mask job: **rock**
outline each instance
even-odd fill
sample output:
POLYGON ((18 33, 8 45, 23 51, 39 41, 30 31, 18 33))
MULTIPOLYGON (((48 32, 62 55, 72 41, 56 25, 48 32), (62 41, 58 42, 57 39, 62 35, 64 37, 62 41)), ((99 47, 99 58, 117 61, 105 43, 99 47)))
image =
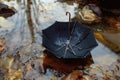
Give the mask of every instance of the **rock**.
POLYGON ((100 8, 94 4, 89 4, 85 6, 87 8, 93 11, 94 15, 95 13, 100 19, 102 16, 102 12, 100 8))
POLYGON ((81 18, 83 23, 92 24, 93 23, 97 23, 101 21, 101 17, 102 13, 99 7, 98 7, 93 4, 89 4, 85 6, 84 6, 80 12, 79 10, 79 14, 81 18))

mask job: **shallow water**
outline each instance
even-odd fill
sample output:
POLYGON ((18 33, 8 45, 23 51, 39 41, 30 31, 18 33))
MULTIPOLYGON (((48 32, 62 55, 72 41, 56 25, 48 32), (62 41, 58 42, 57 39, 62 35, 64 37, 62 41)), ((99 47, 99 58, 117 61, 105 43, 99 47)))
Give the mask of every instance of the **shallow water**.
MULTIPOLYGON (((69 20, 68 17, 67 15, 66 17, 66 13, 68 10, 71 14, 71 18, 73 18, 75 15, 75 7, 76 9, 78 5, 75 2, 73 5, 69 5, 66 3, 62 3, 58 2, 55 0, 32 0, 31 8, 31 12, 34 29, 35 35, 35 44, 41 46, 42 40, 42 35, 41 30, 46 28, 51 25, 56 21, 60 21, 65 22, 69 20)), ((6 38, 6 52, 4 53, 14 53, 21 49, 21 47, 32 44, 31 43, 31 37, 27 20, 27 0, 19 0, 19 2, 16 1, 18 0, 13 0, 15 1, 7 2, 4 1, 4 3, 10 5, 8 6, 13 6, 17 9, 17 13, 14 15, 6 19, 14 24, 11 31, 11 27, 8 28, 4 30, 4 27, 0 29, 1 30, 0 33, 4 33, 0 35, 6 38)), ((118 59, 120 58, 118 55, 102 44, 98 41, 98 46, 91 51, 93 60, 94 60, 94 64, 91 66, 93 66, 102 65, 100 66, 110 65, 118 59)), ((49 72, 47 75, 49 76, 49 72)), ((41 50, 43 50, 42 48, 41 50)))

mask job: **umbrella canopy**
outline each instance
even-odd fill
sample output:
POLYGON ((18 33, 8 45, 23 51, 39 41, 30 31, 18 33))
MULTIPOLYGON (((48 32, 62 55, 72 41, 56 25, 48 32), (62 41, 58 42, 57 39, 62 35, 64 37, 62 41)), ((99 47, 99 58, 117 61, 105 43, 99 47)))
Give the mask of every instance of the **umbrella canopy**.
POLYGON ((43 43, 42 43, 45 48, 57 57, 60 58, 82 58, 88 55, 91 50, 96 46, 98 45, 95 39, 94 34, 91 28, 85 25, 81 24, 78 22, 60 22, 56 21, 54 24, 47 28, 42 31, 43 33, 43 43), (69 24, 69 28, 68 26, 69 24))

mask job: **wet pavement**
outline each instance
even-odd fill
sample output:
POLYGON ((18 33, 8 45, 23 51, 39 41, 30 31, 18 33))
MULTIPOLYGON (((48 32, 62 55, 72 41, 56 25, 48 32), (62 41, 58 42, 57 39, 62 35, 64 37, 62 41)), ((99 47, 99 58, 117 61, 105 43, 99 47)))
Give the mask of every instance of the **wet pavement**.
MULTIPOLYGON (((68 11, 71 13, 71 18, 75 17, 75 12, 77 11, 74 9, 78 7, 78 4, 74 3, 73 5, 69 5, 66 3, 62 3, 58 2, 55 0, 46 0, 48 1, 42 0, 32 0, 31 5, 31 16, 34 29, 34 33, 35 41, 36 42, 32 43, 30 29, 29 31, 29 26, 27 20, 28 20, 27 13, 27 0, 19 0, 19 2, 17 2, 17 0, 9 2, 7 2, 4 1, 4 3, 9 5, 15 7, 17 11, 16 14, 6 19, 9 24, 11 24, 6 28, 2 23, 2 27, 0 29, 0 38, 5 38, 6 40, 5 49, 3 53, 3 54, 7 54, 11 53, 15 54, 18 52, 20 52, 22 56, 22 53, 26 55, 26 53, 30 53, 30 56, 27 54, 31 59, 33 55, 36 56, 40 55, 43 53, 44 47, 42 47, 42 33, 41 31, 51 25, 56 21, 58 21, 65 22, 69 20, 65 13, 68 11), (33 54, 34 53, 36 54, 33 54)), ((112 51, 108 48, 98 41, 98 46, 91 51, 92 57, 94 62, 95 63, 91 65, 92 67, 99 66, 109 66, 113 63, 117 61, 120 57, 114 52, 112 51)), ((42 76, 49 76, 46 78, 44 77, 44 80, 50 80, 51 76, 53 76, 52 72, 50 71, 49 71, 46 73, 47 74, 42 76)), ((29 59, 28 57, 24 57, 23 55, 22 59, 25 58, 29 59)), ((27 60, 24 59, 22 63, 26 62, 27 60)), ((40 79, 34 79, 37 80, 42 80, 42 78, 40 79)), ((7 25, 6 22, 4 24, 8 26, 8 23, 7 25)), ((34 74, 36 73, 31 73, 34 74)))

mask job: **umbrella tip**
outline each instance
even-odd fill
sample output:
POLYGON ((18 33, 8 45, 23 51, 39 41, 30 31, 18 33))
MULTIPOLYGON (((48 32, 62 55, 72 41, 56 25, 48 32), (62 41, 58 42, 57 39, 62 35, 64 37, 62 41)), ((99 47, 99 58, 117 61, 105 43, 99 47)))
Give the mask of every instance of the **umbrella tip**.
POLYGON ((66 14, 66 15, 71 13, 67 11, 66 14))

